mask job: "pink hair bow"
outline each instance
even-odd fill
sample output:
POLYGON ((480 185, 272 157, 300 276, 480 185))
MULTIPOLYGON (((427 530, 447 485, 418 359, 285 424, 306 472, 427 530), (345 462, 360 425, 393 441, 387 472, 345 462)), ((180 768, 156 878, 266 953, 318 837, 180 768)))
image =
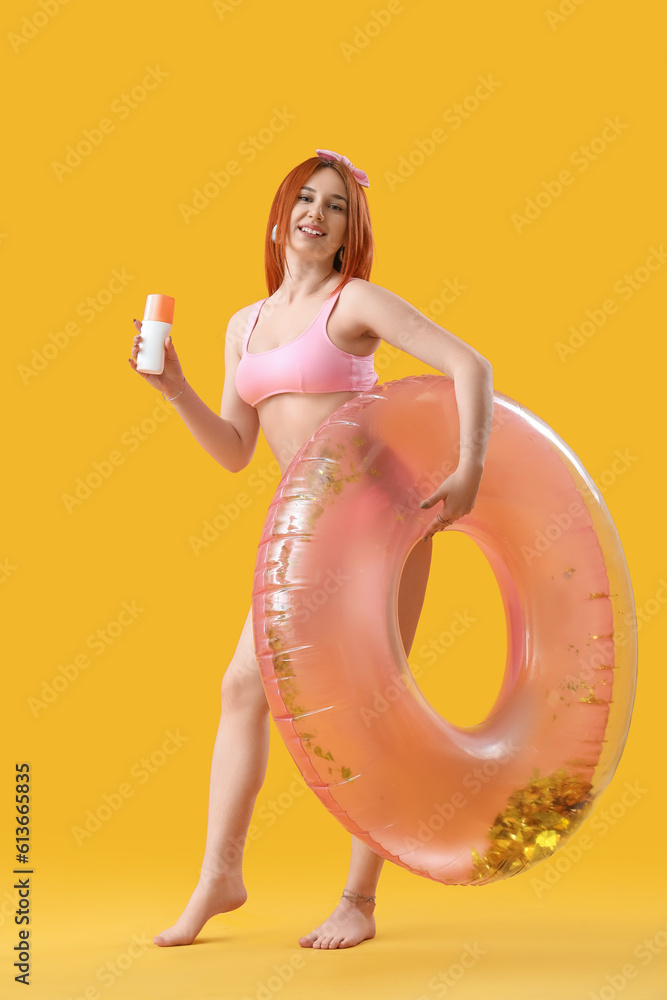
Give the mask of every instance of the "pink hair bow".
POLYGON ((331 158, 342 162, 348 166, 361 186, 369 188, 369 180, 367 174, 359 168, 355 167, 347 157, 333 151, 321 149, 316 149, 316 153, 320 158, 325 159, 331 158))

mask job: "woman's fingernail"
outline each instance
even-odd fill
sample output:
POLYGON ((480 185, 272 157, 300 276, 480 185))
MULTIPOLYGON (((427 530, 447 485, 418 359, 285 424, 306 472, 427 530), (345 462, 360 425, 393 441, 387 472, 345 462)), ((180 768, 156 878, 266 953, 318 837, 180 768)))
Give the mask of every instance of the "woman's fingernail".
POLYGON ((424 508, 428 506, 428 501, 425 501, 420 504, 420 508, 424 508))

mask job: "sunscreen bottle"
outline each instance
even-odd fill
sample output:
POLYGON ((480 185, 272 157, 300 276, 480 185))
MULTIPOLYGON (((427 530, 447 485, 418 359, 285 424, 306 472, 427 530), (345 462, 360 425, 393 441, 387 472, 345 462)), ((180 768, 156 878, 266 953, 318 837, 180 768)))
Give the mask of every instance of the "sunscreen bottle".
POLYGON ((170 332, 173 321, 174 306, 175 298, 162 294, 148 294, 146 301, 141 330, 141 340, 137 354, 136 370, 148 374, 162 374, 164 369, 165 351, 165 341, 170 332))

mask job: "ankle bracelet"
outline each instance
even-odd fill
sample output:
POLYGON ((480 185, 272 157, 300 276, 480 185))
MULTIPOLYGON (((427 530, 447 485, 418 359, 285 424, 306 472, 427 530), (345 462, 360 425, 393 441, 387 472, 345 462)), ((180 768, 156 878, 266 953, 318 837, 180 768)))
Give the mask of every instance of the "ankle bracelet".
POLYGON ((375 901, 376 897, 375 895, 371 896, 366 896, 353 892, 350 890, 345 889, 341 897, 350 898, 345 896, 345 894, 348 893, 352 896, 365 900, 369 902, 371 901, 375 901))

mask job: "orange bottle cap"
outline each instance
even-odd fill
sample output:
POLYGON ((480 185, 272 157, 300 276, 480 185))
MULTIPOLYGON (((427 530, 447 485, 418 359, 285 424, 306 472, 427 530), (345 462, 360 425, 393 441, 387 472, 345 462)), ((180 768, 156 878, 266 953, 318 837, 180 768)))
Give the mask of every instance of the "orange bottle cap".
POLYGON ((170 324, 173 323, 174 306, 175 298, 161 294, 147 294, 143 320, 153 320, 170 324))

